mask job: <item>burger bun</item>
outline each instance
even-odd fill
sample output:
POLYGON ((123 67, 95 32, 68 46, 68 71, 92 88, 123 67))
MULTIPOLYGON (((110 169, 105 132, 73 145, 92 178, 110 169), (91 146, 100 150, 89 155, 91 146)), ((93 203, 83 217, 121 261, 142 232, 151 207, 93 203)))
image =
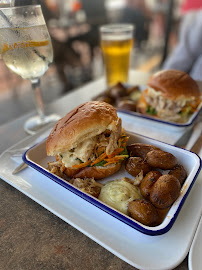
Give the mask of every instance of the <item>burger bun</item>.
POLYGON ((46 151, 48 156, 54 156, 58 154, 69 150, 75 147, 80 143, 87 139, 94 137, 99 134, 103 132, 108 128, 110 124, 116 123, 118 122, 118 118, 116 109, 111 105, 107 103, 103 102, 95 101, 90 101, 78 106, 58 121, 48 137, 46 144, 46 151))
POLYGON ((160 91, 162 95, 166 98, 174 100, 177 98, 183 97, 187 98, 194 97, 197 99, 200 98, 200 91, 198 86, 195 80, 194 80, 185 72, 178 70, 163 70, 156 73, 151 76, 148 82, 148 86, 152 88, 157 91, 160 91))

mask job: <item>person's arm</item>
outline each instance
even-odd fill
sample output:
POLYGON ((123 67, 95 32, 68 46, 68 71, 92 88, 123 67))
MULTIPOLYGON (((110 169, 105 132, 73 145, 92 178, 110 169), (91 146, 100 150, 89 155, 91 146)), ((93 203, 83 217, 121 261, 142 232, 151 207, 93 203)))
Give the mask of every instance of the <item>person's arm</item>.
POLYGON ((162 68, 165 69, 176 69, 184 71, 189 73, 194 65, 194 64, 197 59, 202 53, 202 30, 201 32, 202 26, 202 11, 198 11, 200 12, 191 13, 184 16, 180 30, 179 42, 173 52, 164 63, 162 68))

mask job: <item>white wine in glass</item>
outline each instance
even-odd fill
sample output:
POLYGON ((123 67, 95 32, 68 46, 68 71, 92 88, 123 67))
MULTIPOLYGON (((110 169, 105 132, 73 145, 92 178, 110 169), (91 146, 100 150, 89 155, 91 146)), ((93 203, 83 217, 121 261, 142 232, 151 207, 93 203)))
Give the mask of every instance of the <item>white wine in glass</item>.
POLYGON ((61 117, 55 114, 45 115, 43 101, 40 89, 40 79, 49 67, 53 60, 53 51, 50 37, 46 25, 41 9, 40 5, 29 5, 25 6, 4 8, 0 9, 0 46, 1 56, 5 64, 14 72, 19 75, 24 79, 30 80, 32 84, 32 88, 35 94, 35 103, 38 115, 31 118, 26 121, 24 127, 29 134, 34 134, 41 128, 48 124, 48 123, 56 121, 61 117))

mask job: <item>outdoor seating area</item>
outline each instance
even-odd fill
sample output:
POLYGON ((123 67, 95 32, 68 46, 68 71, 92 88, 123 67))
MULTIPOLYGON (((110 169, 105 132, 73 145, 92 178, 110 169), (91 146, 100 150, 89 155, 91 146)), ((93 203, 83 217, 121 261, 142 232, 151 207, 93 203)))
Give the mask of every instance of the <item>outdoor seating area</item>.
POLYGON ((202 269, 201 247, 202 235, 202 83, 202 49, 201 45, 202 1, 176 0, 1 0, 0 6, 0 195, 0 270, 134 270, 197 270, 202 269))

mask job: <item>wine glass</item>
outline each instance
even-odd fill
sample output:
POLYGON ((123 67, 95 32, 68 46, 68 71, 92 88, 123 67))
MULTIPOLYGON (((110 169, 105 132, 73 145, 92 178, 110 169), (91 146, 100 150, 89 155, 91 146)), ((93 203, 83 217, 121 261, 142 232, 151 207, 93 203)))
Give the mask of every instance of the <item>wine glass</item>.
POLYGON ((45 115, 44 106, 40 88, 40 77, 46 72, 53 60, 53 51, 51 41, 41 9, 41 5, 29 5, 25 6, 2 8, 0 10, 0 48, 1 56, 6 66, 24 79, 30 79, 35 98, 35 104, 38 115, 31 118, 26 121, 24 127, 25 131, 30 134, 34 134, 41 128, 51 122, 55 122, 61 118, 57 114, 45 115))

